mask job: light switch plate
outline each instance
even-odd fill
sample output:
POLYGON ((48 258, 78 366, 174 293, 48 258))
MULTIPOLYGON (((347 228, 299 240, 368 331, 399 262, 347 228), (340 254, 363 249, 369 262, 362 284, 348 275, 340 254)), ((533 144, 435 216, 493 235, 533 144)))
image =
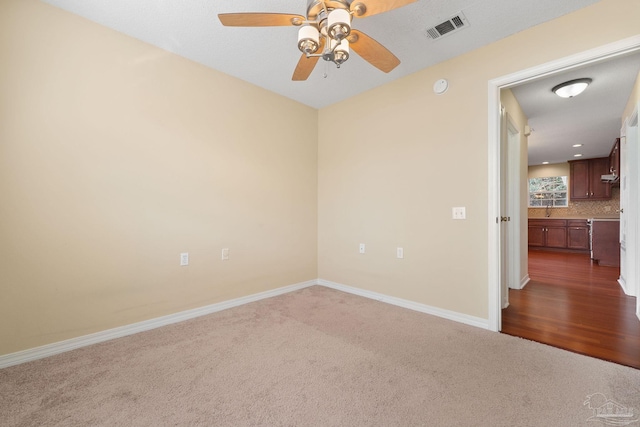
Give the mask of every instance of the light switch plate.
POLYGON ((404 256, 403 248, 402 247, 398 247, 397 250, 397 257, 398 259, 402 259, 404 256))
POLYGON ((359 252, 360 254, 364 254, 365 252, 365 245, 364 243, 360 243, 359 248, 359 252))
POLYGON ((189 254, 187 253, 181 253, 180 256, 180 266, 188 266, 189 262, 189 254))

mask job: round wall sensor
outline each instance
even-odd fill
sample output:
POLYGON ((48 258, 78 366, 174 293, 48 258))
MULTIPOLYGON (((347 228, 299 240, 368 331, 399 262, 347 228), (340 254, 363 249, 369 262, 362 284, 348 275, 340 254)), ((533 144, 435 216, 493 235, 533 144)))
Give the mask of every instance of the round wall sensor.
POLYGON ((434 93, 438 94, 442 94, 446 92, 448 88, 448 81, 445 79, 440 79, 435 82, 433 87, 434 93))

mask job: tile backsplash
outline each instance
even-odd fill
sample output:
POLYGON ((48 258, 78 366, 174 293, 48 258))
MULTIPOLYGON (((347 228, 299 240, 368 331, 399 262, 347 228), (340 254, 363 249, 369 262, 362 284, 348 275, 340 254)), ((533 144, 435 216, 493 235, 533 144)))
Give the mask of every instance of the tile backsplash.
MULTIPOLYGON (((612 197, 610 200, 598 201, 569 201, 569 206, 565 208, 550 208, 551 218, 556 217, 618 217, 620 206, 620 188, 615 186, 612 190, 612 197)), ((529 218, 542 218, 546 216, 546 208, 528 208, 528 214, 529 218)))

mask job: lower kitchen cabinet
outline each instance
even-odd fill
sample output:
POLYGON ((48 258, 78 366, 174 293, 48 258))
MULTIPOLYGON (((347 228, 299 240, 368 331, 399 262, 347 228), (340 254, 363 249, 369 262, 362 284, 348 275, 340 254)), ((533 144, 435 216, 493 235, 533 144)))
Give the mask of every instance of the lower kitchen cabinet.
POLYGON ((528 224, 528 243, 529 247, 553 249, 563 249, 575 251, 589 251, 589 230, 587 224, 586 219, 541 219, 529 219, 528 224))
POLYGON ((534 219, 530 219, 528 224, 529 246, 552 248, 567 248, 567 220, 534 219))

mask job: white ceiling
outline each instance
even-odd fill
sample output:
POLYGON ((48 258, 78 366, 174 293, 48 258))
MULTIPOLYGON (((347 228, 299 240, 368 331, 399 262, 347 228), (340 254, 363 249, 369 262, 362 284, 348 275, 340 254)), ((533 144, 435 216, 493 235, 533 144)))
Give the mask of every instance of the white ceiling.
POLYGON ((640 52, 559 73, 511 89, 528 118, 532 132, 528 139, 529 149, 529 165, 538 165, 545 161, 552 163, 559 163, 576 159, 573 154, 583 154, 582 158, 592 158, 608 156, 615 139, 620 136, 621 118, 640 68, 640 52), (583 94, 566 100, 557 96, 550 90, 556 85, 566 81, 584 77, 593 78, 592 82, 583 94), (584 144, 574 149, 572 144, 584 144))
MULTIPOLYGON (((386 47, 401 60, 401 64, 388 74, 379 71, 354 53, 340 69, 321 60, 307 81, 295 82, 290 79, 301 54, 297 48, 297 27, 263 27, 253 28, 223 27, 217 17, 218 13, 259 12, 305 14, 308 0, 245 0, 241 2, 226 0, 41 0, 125 34, 315 108, 322 108, 383 84, 402 77, 552 19, 590 5, 599 0, 420 0, 396 10, 366 18, 354 18, 353 27, 368 34, 386 47), (468 27, 434 41, 426 37, 426 30, 460 12, 464 14, 468 22, 468 27)), ((570 143, 581 142, 585 144, 582 151, 585 158, 607 155, 620 126, 620 119, 632 82, 637 74, 639 62, 637 56, 615 66, 603 64, 554 76, 512 89, 527 115, 534 131, 530 137, 530 164, 538 164, 543 161, 558 162, 573 158, 570 143), (595 80, 586 93, 570 100, 562 100, 550 94, 550 88, 559 82, 584 75, 595 80)), ((359 0, 374 2, 384 0, 359 0)))
MULTIPOLYGON (((382 73, 355 54, 339 69, 321 60, 308 80, 303 82, 291 82, 293 71, 301 55, 297 48, 297 27, 273 27, 243 28, 222 26, 217 17, 218 13, 251 12, 290 13, 306 15, 307 0, 243 0, 42 0, 128 35, 300 102, 315 108, 322 108, 372 88, 490 43, 538 24, 598 2, 590 0, 421 0, 390 12, 354 20, 353 27, 364 32, 385 46, 401 60, 401 64, 389 74, 382 73), (426 36, 425 30, 444 21, 460 11, 467 17, 469 27, 434 41, 426 36)), ((374 2, 383 0, 360 0, 374 2)))

